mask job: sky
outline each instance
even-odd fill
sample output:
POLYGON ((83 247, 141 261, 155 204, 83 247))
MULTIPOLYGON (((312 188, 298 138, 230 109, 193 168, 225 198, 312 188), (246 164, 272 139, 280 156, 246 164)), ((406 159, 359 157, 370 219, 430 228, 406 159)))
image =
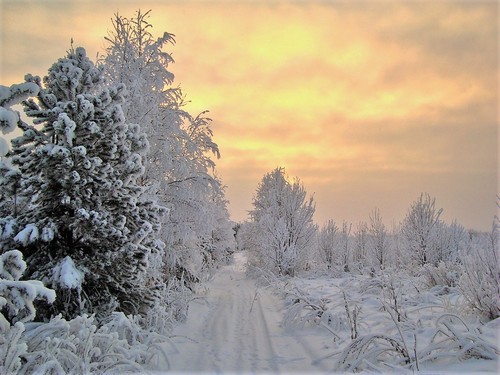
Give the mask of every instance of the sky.
MULTIPOLYGON (((425 191, 436 199, 436 206, 444 209, 442 217, 447 223, 455 220, 469 229, 489 230, 497 210, 498 179, 499 39, 499 3, 493 1, 141 1, 141 11, 152 10, 150 20, 153 35, 160 36, 166 31, 176 35, 176 44, 166 47, 176 61, 170 68, 190 103, 186 108, 192 115, 208 109, 214 135, 223 156, 217 162, 217 172, 225 184, 231 218, 236 221, 246 220, 258 183, 265 174, 281 165, 291 178, 298 177, 316 201, 315 221, 320 225, 329 220, 353 222, 367 221, 370 213, 377 207, 389 228, 403 219, 412 203, 425 191)), ((76 45, 85 47, 91 57, 103 53, 113 14, 132 17, 140 5, 135 1, 52 1, 0 0, 0 84, 7 86, 22 82, 25 74, 45 75, 49 67, 69 49, 71 37, 76 45)))

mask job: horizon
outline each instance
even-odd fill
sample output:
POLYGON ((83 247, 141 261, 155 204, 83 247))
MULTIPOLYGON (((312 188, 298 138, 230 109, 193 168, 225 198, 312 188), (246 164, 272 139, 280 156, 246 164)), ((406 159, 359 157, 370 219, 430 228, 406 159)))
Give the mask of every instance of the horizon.
MULTIPOLYGON (((208 109, 215 140, 221 151, 216 170, 225 185, 231 219, 236 222, 244 221, 259 182, 266 173, 281 165, 290 177, 299 177, 309 195, 314 194, 316 205, 315 222, 320 225, 330 219, 338 223, 367 221, 371 210, 378 208, 387 226, 401 222, 413 202, 424 192, 436 199, 436 207, 445 209, 441 218, 448 223, 455 220, 468 229, 489 231, 497 212, 498 178, 498 2, 448 2, 427 3, 379 2, 256 2, 206 1, 168 2, 155 1, 142 4, 144 12, 151 8, 152 34, 159 38, 165 31, 176 35, 176 43, 163 49, 172 54, 175 61, 169 68, 175 75, 174 86, 180 85, 189 102, 186 108, 192 115, 208 109)), ((24 74, 45 75, 49 67, 69 49, 71 39, 86 49, 90 57, 104 53, 105 40, 114 12, 130 18, 138 8, 131 3, 86 1, 37 3, 1 1, 1 84, 6 86, 23 82, 24 74)))

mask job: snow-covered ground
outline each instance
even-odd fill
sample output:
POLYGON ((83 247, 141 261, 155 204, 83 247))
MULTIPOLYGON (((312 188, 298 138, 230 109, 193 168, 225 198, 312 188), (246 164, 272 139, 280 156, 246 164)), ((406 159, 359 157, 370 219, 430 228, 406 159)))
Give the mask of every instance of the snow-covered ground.
POLYGON ((316 327, 306 330, 286 329, 282 327, 284 308, 283 300, 262 287, 258 287, 253 279, 246 277, 246 253, 235 253, 233 263, 219 270, 212 281, 204 285, 204 291, 190 305, 186 322, 176 327, 173 333, 174 348, 169 348, 170 369, 175 372, 230 373, 234 372, 259 373, 287 373, 292 372, 317 373, 329 371, 328 365, 324 363, 315 363, 315 359, 327 352, 331 334, 316 327))
MULTIPOLYGON (((328 276, 309 278, 291 278, 281 285, 280 293, 285 292, 286 299, 280 298, 275 291, 259 286, 246 273, 246 253, 234 253, 234 262, 222 268, 209 283, 205 284, 190 305, 187 320, 175 328, 173 334, 173 346, 168 345, 168 368, 174 372, 199 373, 323 373, 339 370, 353 371, 357 370, 376 371, 377 367, 367 364, 366 359, 377 366, 385 360, 399 372, 419 365, 423 373, 477 373, 498 371, 498 319, 485 325, 469 320, 463 325, 455 310, 460 309, 460 301, 452 294, 441 298, 440 291, 419 291, 412 281, 401 283, 397 280, 387 281, 384 287, 376 284, 381 280, 367 277, 335 278, 328 276), (493 354, 493 361, 476 357, 477 351, 484 351, 485 356, 493 354), (343 291, 346 291, 347 307, 352 315, 348 318, 343 291), (404 352, 412 359, 412 364, 405 362, 404 352), (347 368, 350 362, 359 364, 358 368, 347 368), (422 359, 420 363, 413 363, 415 356, 422 359), (397 316, 398 310, 401 315, 401 323, 397 316), (398 342, 407 348, 397 347, 398 342), (345 366, 338 366, 345 359, 345 366), (357 325, 354 330, 354 319, 357 325)), ((384 365, 377 369, 387 372, 391 368, 384 365)))
POLYGON ((286 284, 285 293, 288 308, 284 319, 286 323, 301 326, 319 325, 330 331, 335 338, 329 357, 321 360, 329 363, 329 368, 342 372, 365 371, 402 373, 411 369, 426 373, 458 373, 500 373, 498 343, 500 324, 500 318, 483 324, 475 315, 467 311, 462 297, 455 290, 444 287, 436 287, 426 291, 416 278, 401 278, 386 276, 376 277, 349 275, 339 278, 316 275, 310 278, 293 278, 286 284))

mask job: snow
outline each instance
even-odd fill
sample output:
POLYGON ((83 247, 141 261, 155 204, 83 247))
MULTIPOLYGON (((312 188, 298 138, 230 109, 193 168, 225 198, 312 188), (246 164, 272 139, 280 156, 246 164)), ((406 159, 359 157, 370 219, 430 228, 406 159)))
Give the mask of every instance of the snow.
POLYGON ((483 326, 473 319, 462 321, 458 315, 446 311, 460 308, 460 301, 452 294, 444 298, 430 291, 416 294, 411 278, 401 281, 401 302, 406 314, 403 322, 395 323, 388 312, 392 306, 380 309, 388 290, 381 291, 378 280, 363 276, 344 275, 338 278, 316 275, 289 278, 282 282, 281 287, 264 288, 246 274, 247 256, 245 252, 234 253, 234 262, 220 269, 212 280, 200 286, 190 305, 186 321, 175 327, 172 334, 173 346, 165 347, 169 361, 160 365, 159 370, 193 373, 330 373, 334 371, 383 371, 410 372, 407 364, 400 362, 401 354, 391 345, 403 342, 413 351, 413 331, 418 337, 418 354, 422 360, 419 370, 425 373, 473 373, 484 372, 495 373, 499 365, 497 344, 499 319, 483 326), (358 340, 351 339, 352 323, 346 316, 346 302, 351 314, 358 308, 358 340), (365 354, 358 354, 358 345, 366 349, 365 354), (404 337, 398 335, 397 324, 403 331, 404 337), (415 317, 417 325, 409 330, 415 317), (279 290, 285 301, 274 293, 279 290), (485 358, 475 358, 477 351, 485 358), (380 359, 387 359, 387 365, 380 363, 380 359), (300 306, 299 298, 308 301, 300 306), (408 294, 412 287, 415 292, 408 294), (324 310, 323 316, 317 312, 324 310), (495 360, 485 360, 490 356, 495 360))
POLYGON ((15 241, 20 243, 24 245, 24 246, 37 240, 39 235, 38 227, 34 224, 28 224, 25 228, 18 233, 14 238, 15 241))
POLYGON ((0 157, 6 156, 9 150, 9 146, 7 142, 4 138, 0 138, 0 157))
POLYGON ((3 134, 6 134, 12 132, 16 127, 19 118, 16 112, 13 111, 2 107, 0 107, 0 127, 2 131, 3 134))
POLYGON ((288 329, 281 326, 284 309, 283 301, 270 291, 258 286, 254 280, 246 276, 246 253, 234 253, 234 263, 221 269, 211 281, 201 287, 206 289, 190 305, 186 322, 177 326, 172 335, 175 349, 171 349, 168 357, 171 371, 192 373, 197 372, 214 372, 218 373, 243 372, 253 373, 257 372, 284 373, 300 371, 308 374, 328 371, 328 367, 320 362, 315 362, 318 353, 322 353, 322 349, 332 339, 327 333, 314 328, 306 332, 288 329))
POLYGON ((14 232, 16 224, 16 220, 11 217, 8 217, 0 219, 0 239, 4 240, 5 239, 9 238, 14 232))
POLYGON ((71 151, 72 151, 73 155, 75 155, 83 157, 86 155, 87 151, 85 147, 83 146, 76 146, 74 147, 73 147, 71 151))
POLYGON ((467 314, 463 304, 463 297, 457 294, 455 289, 450 288, 449 294, 444 295, 438 290, 418 290, 419 286, 417 278, 389 276, 371 277, 347 274, 339 278, 314 275, 289 280, 286 285, 287 302, 291 306, 285 320, 309 324, 316 324, 329 329, 336 337, 328 359, 332 369, 336 371, 372 371, 379 368, 384 372, 395 370, 402 372, 418 366, 418 371, 434 371, 445 372, 449 370, 467 372, 482 371, 495 372, 499 364, 498 331, 494 322, 483 324, 477 320, 477 316, 467 314), (403 354, 394 348, 393 343, 397 343, 407 348, 411 363, 405 363, 406 359, 403 354), (321 320, 317 318, 317 312, 311 320, 310 305, 316 304, 323 315, 321 320), (356 319, 346 313, 347 309, 358 312, 356 319), (298 298, 308 303, 297 303, 298 298), (401 322, 397 317, 401 313, 401 322), (353 331, 356 338, 352 339, 353 331))
POLYGON ((54 228, 53 224, 47 226, 42 229, 42 235, 41 237, 42 241, 47 242, 49 242, 53 240, 55 234, 54 232, 54 228))
POLYGON ((9 87, 4 86, 0 84, 0 105, 4 107, 9 107, 13 105, 21 103, 24 100, 31 96, 35 96, 39 91, 39 87, 35 84, 31 82, 26 82, 19 84, 15 84, 9 87))
POLYGON ((73 146, 73 141, 75 137, 75 133, 76 125, 74 121, 72 121, 66 113, 60 113, 58 119, 58 121, 54 124, 54 128, 57 129, 64 130, 66 136, 66 140, 69 146, 73 146))
POLYGON ((70 151, 65 147, 61 147, 63 146, 49 144, 49 145, 46 146, 46 148, 51 156, 55 155, 66 158, 70 156, 70 151))
POLYGON ((80 289, 82 283, 84 279, 84 273, 77 269, 71 257, 67 255, 60 263, 53 268, 53 283, 57 284, 64 288, 71 289, 80 289))
POLYGON ((73 182, 77 183, 76 182, 80 181, 80 176, 78 172, 76 171, 72 171, 70 174, 70 178, 73 182))
MULTIPOLYGON (((45 287, 41 281, 35 280, 20 281, 19 279, 22 275, 26 268, 26 264, 23 258, 22 253, 17 250, 10 250, 0 256, 0 329, 2 333, 9 330, 9 326, 5 318, 4 313, 13 322, 26 322, 34 319, 36 313, 33 302, 36 298, 42 298, 46 299, 48 303, 53 303, 55 299, 55 292, 45 287)), ((2 358, 2 346, 3 342, 0 339, 0 358, 2 358)), ((2 364, 0 360, 0 372, 2 372, 2 364)))
POLYGON ((6 252, 0 256, 0 278, 7 280, 17 280, 21 277, 24 272, 26 268, 26 264, 23 259, 22 253, 17 250, 12 250, 6 252))
MULTIPOLYGON (((99 93, 104 73, 86 58, 85 50, 79 47, 51 67, 43 90, 40 78, 27 75, 28 83, 0 88, 0 126, 4 135, 18 126, 27 130, 14 143, 12 162, 19 170, 5 170, 2 184, 11 189, 18 180, 24 191, 0 205, 9 214, 13 203, 20 208, 16 219, 0 217, 0 239, 3 247, 0 265, 0 373, 9 373, 25 365, 23 371, 79 373, 151 370, 181 372, 321 373, 334 371, 457 372, 496 371, 498 367, 498 333, 500 318, 489 322, 477 311, 498 317, 498 270, 496 259, 464 241, 467 256, 460 257, 465 273, 455 272, 461 233, 441 223, 432 198, 424 193, 412 207, 392 250, 378 212, 373 210, 363 236, 372 235, 360 248, 350 242, 351 225, 344 221, 341 232, 332 221, 329 236, 319 236, 323 258, 316 258, 314 206, 298 179, 288 182, 283 169, 275 169, 276 182, 267 174, 257 193, 270 210, 259 210, 257 203, 250 216, 260 224, 247 233, 253 245, 241 247, 260 253, 260 267, 267 265, 268 287, 248 276, 246 252, 235 253, 233 263, 213 273, 234 247, 233 228, 228 222, 223 184, 215 175, 215 164, 208 154, 220 155, 204 111, 195 118, 181 110, 183 94, 177 88, 162 89, 174 77, 166 68, 172 57, 161 51, 161 45, 172 38, 168 33, 154 45, 139 46, 115 44, 116 50, 105 59, 110 84, 118 76, 123 83, 99 93), (47 321, 53 311, 77 318, 67 322, 61 314, 44 323, 22 324, 35 318, 34 299, 41 298, 54 303, 56 294, 38 280, 18 281, 27 266, 18 250, 4 251, 15 244, 29 256, 31 276, 51 282, 58 290, 58 306, 37 312, 47 321), (10 106, 40 92, 38 99, 22 103, 37 127, 22 123, 10 106), (432 280, 431 286, 420 286, 416 271, 400 278, 395 266, 408 269, 418 265, 432 280), (72 261, 93 247, 100 247, 85 264, 72 261), (171 208, 162 223, 157 213, 167 210, 153 205, 150 198, 171 208), (2 367, 2 360, 9 351, 16 362, 10 367, 2 367), (163 336, 175 321, 185 316, 187 321, 175 325, 171 338, 163 336), (66 246, 65 233, 78 239, 78 247, 66 246), (149 59, 133 58, 134 48, 151 54, 149 59), (274 251, 272 240, 283 251, 269 263, 274 251), (325 274, 298 275, 305 269, 321 272, 326 268, 325 274), (149 138, 153 142, 150 157, 144 157, 149 138), (413 245, 399 253, 399 240, 413 245), (198 290, 193 297, 188 292, 188 287, 198 290), (125 85, 131 90, 125 103, 125 85), (70 207, 58 211, 59 202, 70 207), (139 187, 136 180, 146 170, 139 187), (395 259, 385 259, 389 249, 395 259), (119 305, 123 312, 112 313, 119 305)), ((152 26, 138 16, 137 21, 125 20, 125 25, 146 25, 143 31, 152 26)), ((0 155, 8 146, 0 138, 0 155)))

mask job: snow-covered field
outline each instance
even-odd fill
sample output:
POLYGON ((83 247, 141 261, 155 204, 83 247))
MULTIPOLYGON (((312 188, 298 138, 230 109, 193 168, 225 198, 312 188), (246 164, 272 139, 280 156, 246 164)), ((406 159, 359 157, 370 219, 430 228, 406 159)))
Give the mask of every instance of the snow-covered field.
POLYGON ((204 285, 190 305, 187 320, 174 329, 172 342, 167 349, 170 370, 175 372, 234 373, 288 373, 293 372, 312 373, 364 371, 375 372, 410 372, 417 370, 427 373, 464 373, 497 372, 499 368, 498 340, 499 318, 484 325, 470 315, 464 315, 461 297, 452 290, 437 288, 429 290, 421 289, 417 279, 402 279, 385 277, 353 276, 334 278, 330 276, 298 277, 282 280, 265 289, 246 274, 246 253, 235 253, 233 263, 219 270, 212 281, 204 285))
POLYGON ((399 372, 414 370, 429 372, 463 372, 467 373, 488 372, 498 372, 498 336, 500 325, 499 319, 483 324, 475 317, 462 313, 464 306, 462 298, 453 291, 441 288, 434 288, 428 291, 420 290, 418 279, 376 278, 352 275, 344 278, 321 277, 292 279, 285 289, 287 305, 286 324, 298 327, 305 327, 318 324, 331 333, 330 355, 320 360, 336 371, 377 371, 388 372, 393 370, 399 372))

